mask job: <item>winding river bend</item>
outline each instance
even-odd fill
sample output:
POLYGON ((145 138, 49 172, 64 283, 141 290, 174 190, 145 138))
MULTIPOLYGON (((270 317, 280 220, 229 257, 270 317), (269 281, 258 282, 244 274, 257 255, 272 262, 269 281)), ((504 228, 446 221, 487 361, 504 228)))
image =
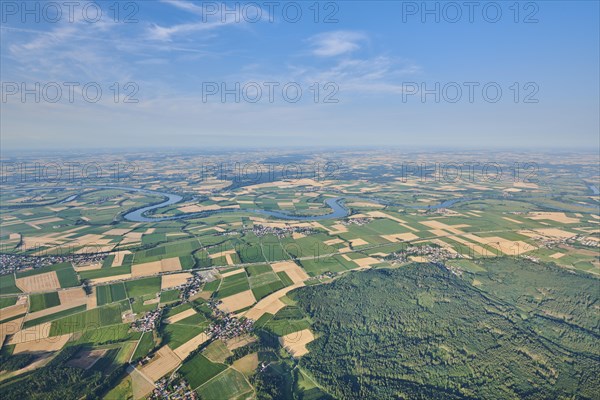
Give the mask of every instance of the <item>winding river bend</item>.
MULTIPOLYGON (((177 194, 139 188, 114 186, 86 186, 82 188, 102 190, 107 189, 141 193, 146 195, 163 197, 164 201, 152 205, 139 207, 126 213, 123 217, 126 221, 142 223, 151 223, 192 218, 200 218, 225 213, 250 213, 268 216, 284 220, 305 221, 314 221, 343 218, 349 215, 350 211, 345 207, 344 202, 350 200, 366 201, 388 206, 413 209, 423 209, 424 205, 410 205, 394 203, 386 200, 374 197, 341 196, 327 199, 324 204, 330 208, 331 212, 321 215, 297 215, 281 211, 254 209, 226 209, 205 211, 168 216, 153 216, 151 211, 164 207, 182 202, 183 197, 177 194)), ((432 205, 426 206, 431 210, 443 208, 450 208, 456 204, 476 200, 476 198, 458 197, 432 205)), ((76 194, 56 202, 63 204, 73 200, 80 195, 76 194)), ((598 210, 599 205, 572 204, 576 206, 598 210)), ((549 209, 568 212, 573 210, 554 207, 544 206, 549 209)), ((589 186, 595 196, 598 188, 589 186)), ((69 187, 53 187, 53 189, 69 189, 69 187)), ((16 190, 33 190, 29 188, 16 190)))
MULTIPOLYGON (((331 212, 321 215, 297 215, 280 211, 256 209, 227 209, 204 211, 168 216, 152 216, 151 211, 164 207, 176 204, 182 201, 183 197, 177 194, 147 189, 116 186, 82 186, 81 189, 110 190, 118 190, 141 193, 146 195, 164 197, 164 201, 146 206, 139 207, 128 212, 122 217, 126 220, 132 222, 149 223, 178 220, 182 219, 207 217, 218 214, 239 212, 263 215, 285 220, 304 221, 314 221, 343 218, 349 215, 350 211, 345 207, 344 202, 348 200, 366 201, 389 206, 395 206, 405 208, 422 209, 424 205, 410 205, 398 204, 374 197, 343 196, 330 198, 323 203, 330 208, 331 212)), ((474 200, 470 198, 454 198, 428 207, 433 210, 441 208, 448 208, 460 202, 474 200)), ((49 204, 64 204, 78 198, 81 194, 75 194, 49 204)), ((35 187, 37 188, 21 188, 13 190, 40 190, 49 188, 35 187)), ((50 189, 72 189, 72 187, 61 186, 50 189)))
MULTIPOLYGON (((327 214, 312 216, 306 216, 296 215, 279 211, 275 211, 258 209, 225 209, 183 214, 172 216, 150 216, 147 214, 154 210, 171 205, 179 203, 183 198, 176 194, 142 189, 121 187, 117 189, 139 192, 150 195, 158 195, 166 198, 166 200, 160 203, 139 208, 129 212, 123 216, 125 219, 132 222, 159 222, 191 218, 195 218, 224 213, 242 212, 259 214, 285 220, 306 221, 314 221, 343 218, 349 215, 349 210, 345 207, 344 203, 347 199, 367 201, 388 205, 396 205, 380 199, 349 196, 343 197, 337 197, 328 199, 324 202, 332 211, 327 214)), ((466 198, 458 198, 445 201, 435 205, 431 205, 429 209, 447 208, 459 202, 471 200, 466 198)), ((424 206, 409 206, 397 204, 397 206, 412 208, 421 208, 424 206)))

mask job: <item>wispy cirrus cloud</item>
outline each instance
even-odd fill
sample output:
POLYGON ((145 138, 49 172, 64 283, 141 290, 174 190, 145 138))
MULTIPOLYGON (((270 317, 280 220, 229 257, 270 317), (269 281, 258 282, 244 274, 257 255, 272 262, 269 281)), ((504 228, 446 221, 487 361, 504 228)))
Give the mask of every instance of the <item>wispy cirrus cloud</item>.
POLYGON ((359 49, 363 43, 367 41, 367 36, 361 32, 349 31, 334 31, 318 34, 313 36, 308 39, 312 47, 312 53, 317 56, 324 57, 332 57, 351 53, 359 49))
MULTIPOLYGON (((233 25, 246 25, 257 21, 250 20, 239 3, 235 3, 234 8, 229 8, 225 2, 208 2, 202 6, 190 2, 178 0, 163 0, 160 2, 174 7, 180 10, 186 11, 199 18, 187 23, 177 24, 170 26, 163 26, 156 24, 152 24, 149 29, 148 38, 152 40, 168 42, 172 41, 179 37, 199 32, 206 32, 233 25)), ((270 13, 255 3, 252 3, 254 8, 258 8, 260 17, 258 21, 270 20, 270 13)))

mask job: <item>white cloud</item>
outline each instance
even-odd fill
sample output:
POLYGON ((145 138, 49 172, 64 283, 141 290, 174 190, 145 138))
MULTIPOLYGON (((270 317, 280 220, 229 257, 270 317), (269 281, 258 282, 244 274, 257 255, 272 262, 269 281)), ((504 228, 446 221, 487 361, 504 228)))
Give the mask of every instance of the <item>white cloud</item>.
POLYGON ((351 53, 357 50, 361 47, 361 43, 367 40, 367 36, 360 32, 346 31, 334 31, 319 34, 311 37, 309 40, 313 47, 313 54, 322 57, 331 57, 351 53))

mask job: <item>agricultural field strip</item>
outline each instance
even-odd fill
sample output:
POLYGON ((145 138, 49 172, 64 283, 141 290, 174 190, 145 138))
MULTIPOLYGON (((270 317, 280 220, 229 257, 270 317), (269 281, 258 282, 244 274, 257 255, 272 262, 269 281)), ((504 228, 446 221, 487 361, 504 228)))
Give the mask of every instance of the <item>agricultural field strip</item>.
MULTIPOLYGON (((240 267, 242 268, 255 265, 263 265, 268 262, 264 261, 263 262, 241 263, 225 266, 197 268, 186 270, 186 272, 210 270, 216 268, 229 268, 240 267)), ((445 235, 438 235, 423 237, 420 238, 396 243, 410 243, 415 242, 432 240, 437 238, 457 236, 459 237, 470 233, 457 234, 449 233, 445 235)), ((391 242, 389 243, 375 244, 348 251, 342 254, 354 253, 360 253, 364 251, 376 249, 382 247, 386 247, 395 244, 395 243, 391 242)), ((501 233, 510 233, 514 232, 514 229, 504 229, 500 230, 492 230, 475 232, 478 234, 501 233)), ((169 271, 157 273, 151 276, 159 276, 171 274, 181 273, 181 271, 169 271)), ((318 257, 332 257, 343 253, 338 252, 321 254, 318 257)), ((49 293, 58 290, 51 290, 49 291, 24 292, 20 294, 28 294, 49 293)), ((310 256, 300 257, 296 260, 309 260, 314 258, 314 254, 310 256)), ((113 282, 126 281, 133 281, 137 279, 122 279, 116 280, 113 282)), ((14 294, 0 294, 0 297, 9 297, 14 296, 14 294)), ((66 290, 71 288, 60 288, 59 290, 66 290)), ((147 278, 150 276, 146 276, 144 277, 140 277, 140 279, 147 278)), ((95 287, 99 285, 91 285, 95 287)), ((475 245, 478 243, 472 243, 475 245)))
POLYGON ((204 386, 215 379, 221 375, 225 373, 230 369, 232 369, 240 373, 244 378, 249 385, 253 388, 254 388, 247 379, 244 374, 243 374, 239 371, 231 366, 227 366, 229 367, 220 372, 216 375, 197 387, 192 389, 195 391, 204 386))

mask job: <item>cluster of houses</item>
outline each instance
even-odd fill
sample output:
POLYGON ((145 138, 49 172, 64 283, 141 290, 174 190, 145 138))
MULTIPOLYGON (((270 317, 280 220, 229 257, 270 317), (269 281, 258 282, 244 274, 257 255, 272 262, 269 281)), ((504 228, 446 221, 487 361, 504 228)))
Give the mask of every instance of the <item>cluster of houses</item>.
POLYGON ((158 308, 145 313, 142 318, 135 320, 132 324, 132 329, 135 331, 144 332, 148 332, 154 330, 157 326, 160 321, 162 312, 162 308, 158 308))
POLYGON ((157 381, 155 385, 156 387, 148 398, 151 400, 196 400, 199 398, 196 392, 192 390, 186 380, 181 377, 176 373, 171 376, 164 377, 157 381))
POLYGON ((30 268, 36 269, 64 262, 71 262, 77 265, 86 265, 101 262, 106 256, 106 254, 96 253, 89 254, 50 255, 37 256, 33 256, 10 254, 0 254, 0 274, 3 274, 15 272, 21 269, 30 268))
POLYGON ((180 299, 183 301, 187 301, 191 297, 192 297, 201 291, 201 287, 204 281, 203 277, 199 274, 194 272, 191 278, 188 279, 186 283, 175 288, 176 289, 180 289, 180 299))
POLYGON ((285 228, 277 227, 270 227, 257 224, 253 226, 252 232, 258 237, 269 235, 273 235, 279 238, 282 238, 293 234, 294 233, 299 233, 305 235, 312 235, 315 231, 311 228, 306 227, 290 226, 286 226, 285 228))
POLYGON ((212 301, 207 304, 213 311, 213 321, 208 329, 208 334, 219 339, 229 339, 240 336, 253 330, 254 321, 250 319, 239 319, 226 312, 222 311, 217 307, 222 301, 212 301))
POLYGON ((399 252, 395 252, 386 257, 385 260, 395 264, 407 262, 411 256, 424 257, 430 262, 443 264, 446 260, 450 259, 463 258, 459 253, 453 252, 438 246, 424 245, 422 246, 411 246, 399 252))
POLYGON ((576 235, 571 237, 565 238, 548 238, 540 236, 533 238, 540 243, 542 247, 547 248, 553 248, 565 244, 571 245, 577 243, 584 246, 593 247, 600 247, 600 240, 593 238, 589 236, 580 235, 576 235))
POLYGON ((359 217, 357 218, 351 218, 341 221, 341 224, 346 226, 354 224, 360 226, 368 224, 373 220, 373 218, 363 217, 359 217))

